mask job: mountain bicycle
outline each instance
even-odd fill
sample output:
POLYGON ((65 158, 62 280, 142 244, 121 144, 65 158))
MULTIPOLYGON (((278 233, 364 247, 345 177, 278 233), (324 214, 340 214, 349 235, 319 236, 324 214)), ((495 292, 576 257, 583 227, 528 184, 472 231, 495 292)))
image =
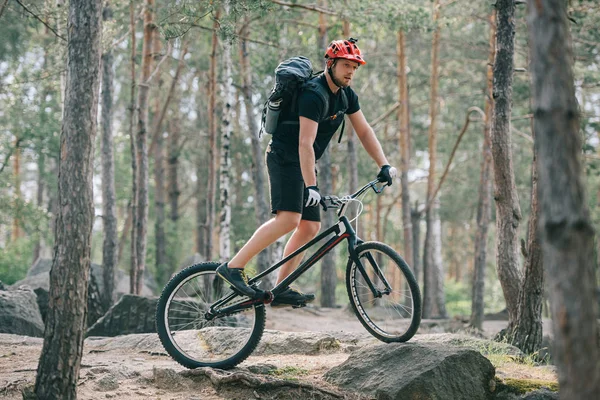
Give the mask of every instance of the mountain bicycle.
POLYGON ((156 315, 156 326, 159 337, 166 351, 179 363, 188 368, 209 367, 225 369, 232 368, 250 356, 257 346, 265 330, 266 309, 265 305, 313 266, 326 254, 342 242, 346 240, 349 255, 346 272, 346 286, 352 308, 358 319, 370 334, 384 342, 406 342, 414 336, 420 326, 422 301, 418 284, 409 266, 398 253, 386 244, 374 241, 364 242, 358 237, 351 224, 361 214, 363 206, 359 197, 371 189, 379 195, 386 186, 379 186, 378 179, 370 182, 354 193, 343 197, 325 196, 322 203, 324 209, 338 209, 338 221, 299 249, 250 279, 247 283, 261 295, 256 298, 250 298, 242 295, 230 288, 215 272, 220 262, 206 262, 190 266, 175 275, 166 285, 158 301, 156 315), (304 261, 284 280, 268 291, 257 289, 261 279, 274 271, 293 257, 311 248, 332 234, 330 238, 304 261), (344 215, 351 202, 358 202, 356 217, 351 221, 344 215))

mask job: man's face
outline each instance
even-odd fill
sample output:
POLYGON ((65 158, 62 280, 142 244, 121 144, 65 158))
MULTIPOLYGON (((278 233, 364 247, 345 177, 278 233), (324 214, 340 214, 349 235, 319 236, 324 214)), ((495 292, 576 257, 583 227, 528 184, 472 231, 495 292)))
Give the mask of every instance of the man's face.
POLYGON ((359 63, 352 61, 343 59, 339 59, 332 68, 333 75, 337 84, 342 87, 348 87, 351 83, 354 74, 359 67, 359 63))

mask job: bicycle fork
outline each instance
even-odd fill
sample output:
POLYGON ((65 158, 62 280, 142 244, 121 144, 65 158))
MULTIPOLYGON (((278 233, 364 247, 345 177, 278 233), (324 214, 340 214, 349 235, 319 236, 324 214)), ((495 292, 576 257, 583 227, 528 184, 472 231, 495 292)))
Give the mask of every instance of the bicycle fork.
POLYGON ((377 289, 373 283, 362 262, 356 251, 356 245, 363 242, 355 235, 351 235, 348 241, 349 258, 356 264, 357 268, 363 277, 374 297, 375 298, 382 298, 383 295, 388 295, 393 291, 389 283, 383 274, 378 264, 373 256, 370 252, 366 252, 365 256, 375 273, 385 287, 383 291, 377 289))

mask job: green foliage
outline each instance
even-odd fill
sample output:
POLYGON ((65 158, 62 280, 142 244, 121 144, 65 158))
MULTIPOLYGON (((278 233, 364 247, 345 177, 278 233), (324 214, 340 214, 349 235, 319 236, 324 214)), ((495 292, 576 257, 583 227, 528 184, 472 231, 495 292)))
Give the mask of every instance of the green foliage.
POLYGON ((19 239, 0 251, 0 280, 5 284, 10 285, 24 278, 25 278, 27 271, 32 263, 31 257, 35 243, 35 237, 19 239))

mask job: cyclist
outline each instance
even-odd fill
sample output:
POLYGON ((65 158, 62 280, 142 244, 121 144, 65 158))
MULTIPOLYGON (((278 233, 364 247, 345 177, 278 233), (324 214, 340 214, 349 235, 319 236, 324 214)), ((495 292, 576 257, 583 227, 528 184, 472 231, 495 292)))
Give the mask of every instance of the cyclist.
MULTIPOLYGON (((216 273, 239 292, 252 298, 258 294, 248 284, 243 268, 256 255, 285 234, 294 231, 284 248, 284 258, 315 237, 320 229, 320 203, 321 197, 317 183, 316 161, 321 157, 332 137, 343 121, 344 116, 337 113, 345 106, 347 115, 363 147, 380 168, 377 178, 390 186, 397 170, 390 166, 379 142, 360 109, 357 95, 350 86, 353 77, 359 66, 366 64, 354 39, 336 40, 330 43, 325 53, 326 71, 315 80, 329 90, 329 118, 323 122, 322 110, 324 106, 322 98, 313 91, 305 90, 299 94, 297 114, 289 115, 296 120, 286 124, 286 114, 280 117, 283 122, 279 124, 267 148, 266 157, 270 188, 271 208, 275 217, 260 226, 235 256, 218 267, 216 273), (342 98, 342 90, 346 96, 345 105, 342 98)), ((272 306, 294 305, 301 306, 316 299, 314 294, 305 294, 289 287, 273 299, 272 306)), ((279 269, 277 284, 289 275, 299 264, 304 254, 300 254, 289 261, 279 269)))

